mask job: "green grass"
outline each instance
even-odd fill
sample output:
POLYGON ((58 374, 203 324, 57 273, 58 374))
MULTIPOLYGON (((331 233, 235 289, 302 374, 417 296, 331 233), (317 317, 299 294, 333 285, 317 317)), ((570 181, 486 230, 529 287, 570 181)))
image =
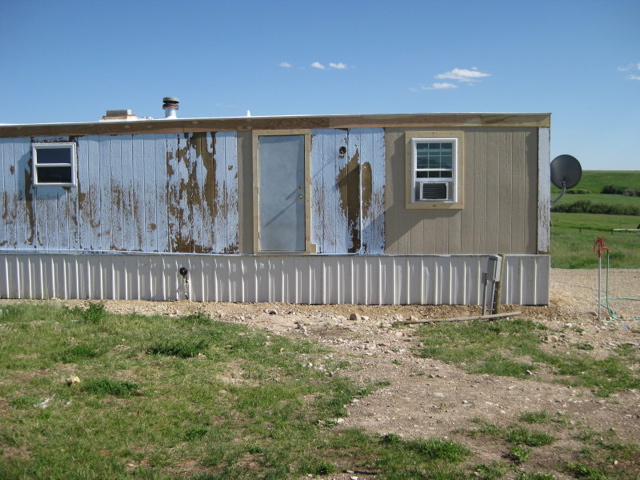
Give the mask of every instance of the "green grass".
MULTIPOLYGON (((626 188, 634 188, 640 191, 640 171, 599 171, 583 170, 580 182, 574 189, 588 190, 594 194, 599 194, 606 185, 614 185, 626 188)), ((555 187, 551 187, 554 193, 560 191, 555 187)), ((575 197, 582 197, 582 195, 571 195, 575 197)))
MULTIPOLYGON (((604 237, 606 246, 609 247, 609 261, 612 268, 640 268, 640 233, 612 232, 612 229, 625 228, 635 228, 640 222, 640 218, 614 215, 559 213, 551 213, 551 251, 552 267, 557 268, 597 268, 598 264, 597 254, 594 250, 594 245, 598 237, 604 237)), ((603 257, 603 266, 606 266, 606 257, 603 257)))
MULTIPOLYGON (((640 216, 626 215, 613 215, 578 213, 565 213, 551 212, 551 259, 553 268, 598 268, 598 259, 592 248, 598 236, 603 236, 609 249, 611 268, 640 268, 640 233, 612 233, 612 229, 635 229, 640 223, 640 216)), ((558 205, 568 205, 579 201, 586 200, 596 203, 618 206, 631 206, 640 208, 640 197, 629 197, 621 195, 600 194, 604 186, 611 184, 640 189, 640 172, 623 172, 585 171, 580 183, 576 188, 593 192, 589 194, 572 195, 566 194, 559 200, 558 205)), ((552 198, 556 198, 559 192, 557 188, 552 187, 552 198)))
POLYGON ((609 480, 638 480, 638 474, 640 449, 638 445, 617 443, 609 440, 616 434, 611 431, 598 432, 565 421, 564 415, 553 415, 546 412, 524 412, 518 420, 530 423, 543 424, 545 431, 537 430, 518 424, 513 424, 503 427, 489 423, 479 418, 473 419, 474 427, 462 432, 474 438, 482 437, 483 441, 504 442, 505 450, 503 457, 510 461, 512 465, 502 463, 498 464, 476 466, 474 475, 478 478, 490 480, 504 478, 509 472, 520 471, 519 475, 514 478, 521 480, 543 480, 557 478, 549 473, 526 471, 541 447, 550 446, 555 449, 556 453, 544 458, 544 465, 547 470, 571 474, 575 478, 605 478, 609 480), (555 447, 556 440, 555 436, 573 438, 583 443, 582 450, 572 453, 568 452, 566 446, 560 445, 555 447), (625 467, 616 466, 617 460, 625 467))
POLYGON ((471 454, 466 446, 443 438, 408 440, 392 436, 378 437, 359 430, 334 428, 347 413, 345 405, 379 387, 375 384, 357 384, 335 372, 349 367, 348 362, 334 359, 313 342, 291 340, 235 324, 216 322, 204 314, 176 318, 110 315, 101 305, 70 309, 43 302, 28 304, 3 306, 0 316, 3 334, 0 341, 0 478, 85 480, 100 479, 284 479, 331 474, 348 470, 374 472, 380 479, 394 480, 421 478, 470 478, 471 472, 462 464, 471 454), (65 381, 77 375, 80 384, 65 381))
POLYGON ((503 319, 492 322, 481 321, 453 323, 441 323, 425 325, 418 331, 423 345, 419 352, 420 356, 442 360, 457 365, 471 373, 514 377, 524 379, 535 379, 539 371, 550 371, 551 380, 569 385, 591 388, 597 395, 605 397, 622 390, 640 388, 640 379, 635 372, 640 364, 640 354, 637 350, 627 349, 617 351, 605 359, 594 359, 577 345, 567 354, 556 354, 547 352, 542 347, 543 338, 549 333, 547 328, 535 322, 518 319, 503 319))

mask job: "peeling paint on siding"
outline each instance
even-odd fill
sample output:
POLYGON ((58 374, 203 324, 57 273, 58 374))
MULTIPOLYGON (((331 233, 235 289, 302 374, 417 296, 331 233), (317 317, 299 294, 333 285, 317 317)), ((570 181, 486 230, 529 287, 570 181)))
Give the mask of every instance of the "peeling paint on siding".
POLYGON ((384 252, 384 200, 385 166, 384 131, 381 127, 372 129, 330 130, 312 130, 311 168, 312 172, 312 242, 318 246, 318 253, 353 253, 378 254, 384 252))
POLYGON ((213 165, 214 171, 208 173, 208 178, 212 175, 217 183, 213 203, 216 207, 215 215, 212 215, 213 223, 213 233, 215 242, 214 253, 239 253, 239 204, 237 136, 236 132, 222 132, 215 135, 214 161, 213 165))
POLYGON ((386 161, 384 139, 384 130, 380 128, 370 129, 351 129, 349 137, 349 154, 358 152, 361 164, 362 206, 362 216, 360 228, 361 248, 359 253, 366 254, 384 254, 385 242, 384 200, 385 178, 385 165, 386 161))
POLYGON ((37 141, 77 141, 77 187, 33 187, 31 172, 31 139, 0 139, 0 169, 4 191, 0 197, 0 243, 5 247, 16 249, 103 251, 129 251, 199 253, 234 253, 238 251, 238 191, 236 133, 198 133, 185 135, 167 134, 116 135, 66 138, 38 138, 37 141))
POLYGON ((350 238, 350 242, 348 245, 347 253, 357 253, 360 249, 360 220, 361 216, 360 177, 359 153, 356 151, 347 164, 340 170, 336 178, 336 182, 340 191, 340 207, 348 222, 348 234, 350 238))

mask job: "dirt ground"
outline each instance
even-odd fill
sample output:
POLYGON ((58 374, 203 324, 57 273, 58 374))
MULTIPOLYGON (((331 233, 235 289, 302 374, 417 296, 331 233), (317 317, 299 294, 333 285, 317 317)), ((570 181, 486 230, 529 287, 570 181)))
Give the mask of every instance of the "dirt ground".
MULTIPOLYGON (((455 367, 436 360, 419 358, 412 353, 421 345, 415 333, 419 325, 391 328, 394 322, 415 318, 421 320, 480 315, 481 307, 423 306, 361 306, 353 305, 313 306, 282 304, 240 304, 214 303, 109 301, 106 308, 113 313, 128 313, 182 315, 202 310, 216 318, 271 330, 276 334, 316 340, 333 351, 327 357, 344 357, 358 366, 347 374, 358 380, 390 383, 386 386, 350 405, 348 415, 338 428, 360 427, 377 434, 396 434, 405 438, 432 437, 449 438, 465 444, 473 450, 476 465, 502 461, 508 447, 480 436, 474 438, 459 430, 474 428, 473 419, 480 418, 487 422, 501 426, 517 423, 520 413, 546 411, 553 415, 561 415, 573 426, 598 432, 609 432, 615 442, 640 444, 640 391, 623 391, 606 398, 597 397, 589 389, 569 387, 545 381, 537 374, 528 379, 468 374, 455 367)), ((551 329, 544 346, 555 352, 564 352, 577 343, 587 343, 593 347, 587 354, 603 359, 623 343, 640 349, 640 320, 610 320, 606 309, 601 309, 601 319, 597 318, 597 270, 561 270, 553 269, 551 276, 551 305, 544 307, 503 306, 502 312, 522 311, 521 317, 537 320, 551 329)), ((568 427, 565 435, 551 446, 535 448, 526 465, 528 470, 549 471, 546 467, 561 462, 560 452, 580 450, 580 444, 568 427)), ((610 274, 609 296, 640 298, 640 270, 613 270, 610 274)), ((640 301, 614 301, 615 313, 618 318, 640 317, 640 301)), ((326 477, 335 479, 372 478, 366 472, 347 472, 326 477)), ((570 478, 556 471, 556 478, 570 478)))

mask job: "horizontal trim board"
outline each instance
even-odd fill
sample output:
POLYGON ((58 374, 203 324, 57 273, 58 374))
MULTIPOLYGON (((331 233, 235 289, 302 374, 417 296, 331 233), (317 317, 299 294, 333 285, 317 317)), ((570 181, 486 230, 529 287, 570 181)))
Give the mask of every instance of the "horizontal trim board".
POLYGON ((8 125, 0 126, 0 138, 11 138, 41 136, 70 136, 160 133, 184 133, 263 130, 310 129, 399 127, 550 127, 550 114, 546 113, 443 113, 441 114, 389 114, 259 117, 160 119, 124 121, 105 121, 99 122, 8 125))
MULTIPOLYGON (((422 256, 418 255, 247 255, 157 254, 7 253, 1 252, 0 257, 0 298, 46 299, 145 300, 158 301, 189 300, 203 302, 272 302, 308 304, 416 304, 481 305, 483 300, 484 274, 487 269, 489 255, 422 256), (185 281, 179 272, 182 267, 189 270, 185 281)), ((550 256, 546 255, 506 255, 502 290, 502 304, 547 305, 549 301, 550 256)))

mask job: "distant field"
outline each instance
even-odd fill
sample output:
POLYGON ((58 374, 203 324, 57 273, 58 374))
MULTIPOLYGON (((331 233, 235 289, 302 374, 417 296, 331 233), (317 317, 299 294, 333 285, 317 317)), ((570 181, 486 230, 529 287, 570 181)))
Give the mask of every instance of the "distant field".
MULTIPOLYGON (((598 236, 604 237, 606 245, 610 248, 610 260, 612 268, 640 268, 640 232, 626 233, 612 232, 613 229, 634 229, 640 225, 640 216, 628 215, 611 215, 576 213, 560 213, 552 212, 551 243, 552 266, 556 268, 596 268, 598 264, 597 254, 592 250, 598 236)), ((640 206, 640 197, 633 197, 600 193, 605 185, 613 185, 617 187, 632 188, 640 191, 640 171, 584 171, 581 181, 574 189, 589 190, 590 194, 565 194, 557 204, 569 204, 582 200, 611 205, 631 205, 640 206)), ((559 190, 552 186, 552 199, 558 196, 559 190)))
MULTIPOLYGON (((584 170, 580 182, 574 189, 587 190, 594 194, 599 194, 604 186, 613 184, 620 187, 629 188, 634 188, 640 191, 640 171, 594 171, 584 170)), ((559 189, 552 187, 552 192, 559 192, 559 189)))

